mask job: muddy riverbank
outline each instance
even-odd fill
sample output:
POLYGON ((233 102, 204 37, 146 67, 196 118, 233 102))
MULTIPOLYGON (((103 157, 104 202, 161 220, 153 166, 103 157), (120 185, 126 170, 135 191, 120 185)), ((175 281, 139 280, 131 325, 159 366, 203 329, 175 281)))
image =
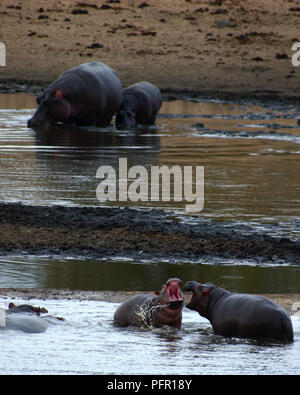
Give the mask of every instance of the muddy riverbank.
POLYGON ((0 255, 30 254, 98 258, 120 256, 134 257, 136 259, 163 258, 171 261, 181 259, 200 262, 202 257, 216 262, 220 259, 252 260, 256 264, 266 263, 279 264, 299 264, 300 242, 287 238, 273 237, 257 232, 249 226, 232 223, 215 222, 196 217, 191 217, 187 219, 166 211, 153 209, 149 210, 125 208, 95 207, 36 206, 24 205, 18 203, 0 204, 0 255))

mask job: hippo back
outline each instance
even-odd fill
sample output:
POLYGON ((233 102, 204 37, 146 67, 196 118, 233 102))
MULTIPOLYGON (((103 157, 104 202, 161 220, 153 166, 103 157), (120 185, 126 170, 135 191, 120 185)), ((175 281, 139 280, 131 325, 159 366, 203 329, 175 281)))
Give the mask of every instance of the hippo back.
POLYGON ((16 313, 12 314, 6 314, 6 325, 2 329, 11 329, 18 330, 29 333, 41 333, 46 331, 48 327, 48 323, 43 319, 37 316, 30 315, 23 313, 16 313))

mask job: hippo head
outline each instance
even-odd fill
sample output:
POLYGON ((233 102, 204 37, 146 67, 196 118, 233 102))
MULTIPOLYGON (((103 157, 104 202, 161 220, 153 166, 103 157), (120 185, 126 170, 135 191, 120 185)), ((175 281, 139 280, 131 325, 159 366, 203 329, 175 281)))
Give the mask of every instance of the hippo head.
POLYGON ((9 303, 8 308, 11 313, 34 313, 38 315, 42 314, 43 313, 48 313, 48 310, 45 308, 37 307, 29 305, 26 304, 17 306, 13 303, 9 303))
POLYGON ((175 328, 180 328, 182 320, 182 312, 184 299, 184 295, 180 288, 181 282, 178 278, 170 278, 162 287, 160 292, 156 292, 157 297, 155 304, 156 308, 153 310, 152 319, 152 323, 156 326, 161 326, 166 325, 171 326, 175 328))
POLYGON ((161 303, 162 304, 167 304, 168 308, 176 310, 176 309, 183 308, 183 305, 184 295, 180 287, 182 282, 180 279, 176 278, 170 278, 162 287, 160 292, 156 292, 161 303))
POLYGON ((211 283, 201 284, 195 281, 188 281, 184 286, 184 291, 192 291, 192 297, 190 301, 186 306, 188 308, 196 311, 202 316, 206 317, 207 315, 211 292, 217 287, 211 283))
POLYGON ((57 89, 51 89, 47 90, 37 98, 38 107, 32 118, 28 120, 27 127, 36 128, 40 128, 47 129, 54 126, 59 122, 64 123, 70 118, 72 112, 72 108, 68 100, 66 99, 64 91, 57 89))
POLYGON ((128 95, 124 95, 124 98, 122 103, 120 109, 116 115, 116 128, 119 129, 126 129, 135 128, 137 125, 136 115, 137 111, 136 104, 136 100, 135 96, 127 94, 128 95))

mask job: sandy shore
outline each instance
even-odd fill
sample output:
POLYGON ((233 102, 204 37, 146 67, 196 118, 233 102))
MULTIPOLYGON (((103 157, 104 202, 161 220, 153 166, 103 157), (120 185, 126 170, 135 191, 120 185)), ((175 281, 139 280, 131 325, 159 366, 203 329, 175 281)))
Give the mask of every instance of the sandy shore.
POLYGON ((266 98, 299 96, 300 70, 292 65, 292 43, 300 41, 299 28, 300 7, 297 0, 208 0, 204 1, 196 0, 104 0, 100 1, 88 0, 81 1, 73 0, 32 0, 20 1, 2 0, 0 7, 0 42, 5 42, 7 55, 6 67, 0 67, 0 83, 46 84, 57 78, 60 73, 78 64, 91 61, 101 61, 111 66, 119 73, 124 86, 145 79, 159 86, 162 90, 181 91, 204 95, 233 97, 258 95, 266 98))
MULTIPOLYGON (((124 291, 85 291, 79 290, 32 288, 0 288, 0 298, 3 300, 7 299, 9 301, 16 299, 26 299, 24 300, 36 299, 45 300, 45 306, 40 307, 47 307, 47 299, 76 300, 94 300, 118 303, 122 302, 134 295, 144 293, 154 294, 154 292, 142 292, 132 291, 128 292, 124 291)), ((264 294, 263 296, 267 297, 285 308, 290 315, 295 314, 295 310, 292 305, 297 302, 300 303, 300 294, 264 294)), ((190 300, 190 294, 185 294, 185 304, 190 300)))

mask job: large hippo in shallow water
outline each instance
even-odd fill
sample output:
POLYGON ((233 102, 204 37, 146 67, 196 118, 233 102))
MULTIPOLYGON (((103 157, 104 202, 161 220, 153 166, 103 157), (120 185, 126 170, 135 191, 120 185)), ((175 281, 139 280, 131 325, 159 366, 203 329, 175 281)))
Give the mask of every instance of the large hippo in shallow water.
POLYGON ((166 325, 177 328, 181 327, 182 318, 183 300, 184 296, 180 288, 181 280, 174 278, 170 278, 162 287, 161 291, 156 293, 156 296, 148 294, 142 294, 133 296, 119 306, 114 315, 114 322, 123 327, 129 326, 146 327, 159 327, 166 325))
POLYGON ((42 93, 37 99, 38 107, 32 118, 28 120, 28 127, 37 128, 47 128, 54 126, 58 123, 67 124, 73 124, 85 126, 92 125, 105 127, 109 124, 114 114, 119 110, 122 100, 122 89, 120 80, 118 74, 108 66, 102 63, 96 62, 92 62, 77 66, 65 72, 42 93))
POLYGON ((293 329, 291 319, 285 310, 281 307, 268 299, 264 297, 253 295, 233 293, 209 283, 207 284, 200 284, 195 281, 188 281, 184 286, 184 290, 193 292, 191 300, 187 305, 189 309, 196 310, 202 316, 208 319, 211 323, 215 334, 230 337, 237 337, 262 340, 278 340, 286 343, 293 341, 293 329))
POLYGON ((138 125, 154 125, 155 123, 156 117, 162 103, 162 96, 159 88, 150 83, 145 81, 142 81, 123 89, 123 101, 120 109, 116 116, 116 127, 120 129, 136 127, 138 125))

